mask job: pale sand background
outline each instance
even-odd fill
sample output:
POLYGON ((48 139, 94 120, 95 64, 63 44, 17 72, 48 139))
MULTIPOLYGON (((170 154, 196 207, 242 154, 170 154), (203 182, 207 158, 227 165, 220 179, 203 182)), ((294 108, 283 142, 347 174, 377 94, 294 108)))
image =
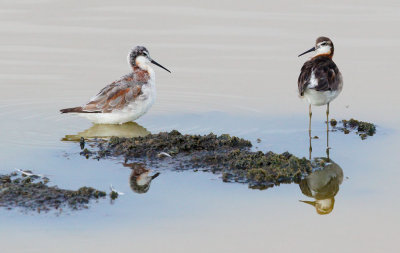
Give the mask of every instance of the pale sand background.
MULTIPOLYGON (((111 162, 97 163, 76 158, 64 159, 62 152, 78 152, 75 145, 59 142, 64 135, 80 132, 91 126, 88 121, 59 114, 57 109, 79 105, 97 93, 101 88, 129 71, 125 58, 130 48, 137 45, 146 45, 153 58, 171 70, 172 75, 156 67, 158 99, 152 110, 138 122, 153 132, 177 128, 183 132, 204 133, 211 131, 236 134, 253 140, 260 136, 269 139, 259 147, 279 152, 288 150, 298 155, 306 155, 307 105, 297 98, 297 79, 300 67, 307 57, 296 58, 298 54, 312 47, 316 36, 329 36, 335 44, 335 61, 344 75, 344 91, 331 107, 332 118, 354 118, 379 123, 380 134, 363 143, 356 137, 333 136, 333 151, 349 179, 341 187, 334 212, 328 216, 317 216, 310 208, 298 203, 298 199, 304 199, 296 185, 278 187, 267 191, 251 191, 240 185, 222 184, 211 175, 203 175, 165 173, 146 195, 131 195, 111 206, 107 203, 67 217, 39 216, 0 211, 1 252, 224 252, 270 251, 275 252, 395 252, 398 244, 399 206, 398 171, 399 89, 400 1, 252 1, 12 1, 0 0, 0 113, 1 119, 0 168, 11 169, 15 166, 39 168, 54 176, 57 184, 74 187, 89 183, 107 190, 108 178, 121 183, 121 188, 128 192, 127 180, 129 172, 111 162), (280 117, 282 125, 266 119, 280 117), (207 116, 210 111, 218 111, 222 114, 207 116)), ((322 136, 324 108, 314 108, 316 133, 322 136)))

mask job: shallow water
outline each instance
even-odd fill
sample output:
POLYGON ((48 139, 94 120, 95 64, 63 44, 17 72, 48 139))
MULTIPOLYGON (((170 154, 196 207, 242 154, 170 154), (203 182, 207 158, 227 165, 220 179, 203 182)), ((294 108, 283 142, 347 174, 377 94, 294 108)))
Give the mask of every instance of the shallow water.
MULTIPOLYGON (((216 252, 224 251, 239 252, 255 250, 287 252, 343 251, 348 252, 393 252, 397 245, 396 236, 400 210, 398 181, 399 175, 399 128, 398 75, 394 74, 399 54, 396 48, 400 42, 399 1, 359 2, 337 1, 326 3, 310 1, 294 1, 284 4, 249 1, 238 3, 227 1, 190 1, 156 2, 130 1, 83 3, 79 1, 45 1, 1 1, 0 6, 0 30, 2 34, 0 69, 0 114, 1 118, 0 167, 2 174, 20 168, 48 175, 53 183, 61 187, 73 189, 86 185, 109 191, 110 183, 125 194, 111 204, 106 200, 91 205, 87 211, 67 212, 62 215, 28 213, 0 209, 0 232, 1 252, 100 252, 138 250, 149 252, 216 252), (363 141, 355 134, 330 133, 330 156, 343 170, 344 178, 337 194, 333 211, 327 215, 318 215, 314 207, 298 201, 311 199, 303 195, 297 184, 283 185, 263 191, 248 189, 246 185, 225 183, 216 175, 200 172, 180 172, 160 167, 161 175, 153 181, 147 193, 139 194, 132 191, 129 182, 131 170, 123 166, 121 160, 97 161, 80 156, 79 143, 64 141, 79 133, 108 135, 168 131, 174 129, 190 134, 227 133, 251 140, 257 150, 280 152, 288 151, 298 156, 308 156, 308 131, 307 105, 297 97, 297 75, 306 57, 297 58, 298 54, 311 47, 319 34, 329 36, 335 44, 335 61, 344 75, 344 91, 331 105, 331 118, 340 119, 353 118, 378 123, 377 135, 363 141), (145 45, 156 60, 171 70, 172 74, 156 68, 158 100, 149 113, 126 129, 94 127, 84 119, 59 114, 58 109, 81 104, 103 87, 129 71, 125 57, 130 48, 139 44, 145 45)), ((324 108, 314 108, 313 133, 321 138, 313 140, 313 157, 325 156, 324 108)))

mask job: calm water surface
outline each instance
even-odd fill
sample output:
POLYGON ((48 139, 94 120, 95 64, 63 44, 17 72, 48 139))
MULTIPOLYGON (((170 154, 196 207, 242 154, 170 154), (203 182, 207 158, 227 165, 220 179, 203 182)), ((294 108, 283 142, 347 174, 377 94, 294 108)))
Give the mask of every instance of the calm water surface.
MULTIPOLYGON (((250 251, 305 252, 396 252, 400 205, 399 198, 399 116, 400 111, 398 66, 400 37, 399 1, 331 1, 326 3, 311 1, 289 1, 285 3, 258 1, 181 1, 99 1, 93 2, 71 1, 13 1, 1 0, 0 5, 0 89, 0 114, 1 118, 0 173, 7 173, 15 168, 30 169, 37 173, 49 175, 53 184, 71 189, 86 185, 109 191, 110 183, 125 194, 113 203, 105 200, 93 205, 87 210, 59 215, 0 210, 0 234, 1 252, 125 252, 134 250, 148 252, 245 252, 250 251), (378 134, 364 141, 354 134, 346 135, 335 132, 330 134, 331 157, 343 171, 343 180, 335 197, 334 209, 329 215, 319 215, 314 207, 298 200, 312 201, 296 184, 284 185, 263 191, 248 189, 246 185, 223 183, 217 175, 201 172, 180 172, 166 168, 160 168, 161 175, 153 181, 147 193, 138 194, 130 189, 130 170, 119 160, 97 161, 81 157, 78 143, 63 141, 79 133, 86 135, 116 135, 154 133, 175 129, 191 134, 227 133, 251 140, 258 150, 280 152, 288 151, 298 156, 308 156, 307 105, 297 97, 297 78, 301 65, 307 58, 297 58, 298 54, 313 46, 315 38, 321 35, 329 36, 335 43, 335 61, 344 75, 344 92, 331 104, 331 117, 338 119, 353 118, 378 123, 378 134), (129 71, 125 57, 132 46, 146 45, 154 59, 173 71, 172 75, 156 68, 158 100, 149 113, 127 128, 100 128, 83 119, 59 114, 58 109, 81 104, 103 87, 129 71)), ((324 108, 314 108, 313 133, 321 138, 313 140, 313 157, 325 156, 324 108)))

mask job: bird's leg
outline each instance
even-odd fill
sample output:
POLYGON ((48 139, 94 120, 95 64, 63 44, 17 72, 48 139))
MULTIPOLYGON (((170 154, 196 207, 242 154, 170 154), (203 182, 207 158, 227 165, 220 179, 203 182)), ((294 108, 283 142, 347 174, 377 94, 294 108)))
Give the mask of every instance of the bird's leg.
POLYGON ((309 136, 309 159, 311 162, 312 152, 312 139, 310 134, 309 136))
POLYGON ((326 121, 327 127, 327 146, 326 150, 328 162, 329 162, 330 158, 329 157, 329 102, 327 105, 326 115, 327 123, 326 121))
POLYGON ((309 106, 309 159, 311 160, 312 147, 311 138, 311 122, 312 114, 311 103, 309 106))
POLYGON ((312 114, 311 103, 309 106, 309 134, 311 137, 311 122, 312 114))

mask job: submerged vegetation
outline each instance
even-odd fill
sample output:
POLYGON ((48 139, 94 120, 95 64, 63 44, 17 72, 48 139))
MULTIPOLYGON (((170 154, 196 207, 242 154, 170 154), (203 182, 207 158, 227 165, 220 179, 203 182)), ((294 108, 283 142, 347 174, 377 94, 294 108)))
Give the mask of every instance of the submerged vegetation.
POLYGON ((264 189, 282 183, 287 183, 296 182, 312 170, 311 163, 305 158, 299 158, 287 152, 282 154, 278 154, 271 152, 264 153, 260 151, 256 152, 250 150, 251 142, 247 140, 226 134, 218 136, 212 133, 204 136, 196 135, 184 135, 175 130, 156 134, 151 134, 144 137, 125 138, 113 137, 109 140, 99 140, 95 141, 97 150, 80 153, 85 156, 90 156, 96 159, 102 159, 116 157, 123 157, 126 161, 130 160, 148 163, 155 167, 166 165, 181 169, 211 171, 214 173, 221 174, 224 182, 235 182, 248 183, 251 188, 264 189))
POLYGON ((344 133, 344 134, 348 134, 351 132, 355 132, 359 135, 362 140, 364 140, 369 136, 373 136, 376 132, 376 126, 372 123, 355 120, 355 119, 351 118, 350 120, 344 120, 340 121, 341 125, 339 126, 337 121, 334 119, 330 120, 330 123, 333 128, 333 131, 340 131, 344 133))
MULTIPOLYGON (((33 175, 29 176, 23 175, 21 176, 15 173, 4 175, 0 175, 0 207, 4 207, 10 209, 17 207, 27 211, 47 212, 53 210, 58 210, 61 212, 65 207, 74 210, 79 210, 88 208, 88 205, 91 200, 96 200, 100 198, 105 198, 106 193, 90 187, 82 187, 77 190, 71 190, 61 189, 56 186, 48 186, 48 179, 33 175)), ((26 174, 31 174, 31 171, 25 171, 26 174)))
MULTIPOLYGON (((78 139, 81 150, 80 154, 87 158, 104 159, 120 157, 124 159, 124 164, 131 160, 133 165, 140 163, 144 167, 134 173, 131 181, 135 192, 147 192, 151 181, 160 174, 158 173, 150 176, 144 166, 155 167, 153 168, 167 167, 178 170, 208 171, 220 175, 224 182, 236 182, 248 184, 251 189, 264 189, 285 183, 298 183, 316 169, 324 167, 325 160, 311 161, 305 158, 299 158, 287 152, 281 154, 251 150, 252 145, 250 141, 237 137, 224 134, 218 136, 212 133, 205 135, 186 135, 175 130, 156 134, 149 134, 143 137, 112 137, 108 139, 93 138, 88 146, 83 138, 78 139)), ((87 209, 90 201, 107 197, 106 193, 90 187, 83 187, 75 191, 71 190, 61 189, 56 186, 48 186, 49 179, 26 171, 19 170, 22 175, 15 173, 0 176, 0 206, 9 209, 17 207, 27 210, 43 211, 60 210, 67 208, 74 210, 87 209)), ((338 122, 333 118, 330 123, 334 131, 341 131, 347 134, 354 130, 363 139, 376 134, 376 125, 352 119, 338 122)), ((120 193, 112 189, 108 197, 113 200, 117 198, 120 193)))
MULTIPOLYGON (((224 134, 218 136, 212 133, 205 135, 184 135, 174 129, 173 131, 156 134, 149 134, 143 137, 112 137, 108 139, 92 139, 89 145, 85 145, 85 139, 79 138, 81 150, 80 154, 86 158, 103 159, 120 157, 124 159, 124 164, 131 160, 134 164, 139 163, 153 168, 167 167, 179 170, 208 171, 220 175, 224 182, 236 182, 248 184, 250 188, 259 189, 264 189, 285 183, 299 182, 319 167, 324 167, 322 159, 319 163, 307 159, 297 157, 287 152, 281 154, 251 150, 252 145, 250 141, 237 137, 224 134)), ((10 209, 18 207, 28 210, 42 211, 47 212, 51 210, 60 210, 67 208, 74 210, 87 209, 90 201, 107 197, 106 193, 90 187, 83 187, 77 190, 71 190, 61 189, 56 186, 48 186, 49 179, 35 175, 28 171, 19 170, 22 175, 15 173, 0 176, 0 206, 10 209)), ((329 122, 335 131, 341 131, 347 134, 354 130, 363 139, 376 134, 376 128, 374 124, 351 119, 338 122, 333 119, 329 122)), ((159 173, 151 176, 146 173, 135 173, 134 184, 143 185, 144 189, 148 190, 149 184, 159 173)), ((119 192, 112 190, 108 197, 113 200, 118 197, 119 192)))

